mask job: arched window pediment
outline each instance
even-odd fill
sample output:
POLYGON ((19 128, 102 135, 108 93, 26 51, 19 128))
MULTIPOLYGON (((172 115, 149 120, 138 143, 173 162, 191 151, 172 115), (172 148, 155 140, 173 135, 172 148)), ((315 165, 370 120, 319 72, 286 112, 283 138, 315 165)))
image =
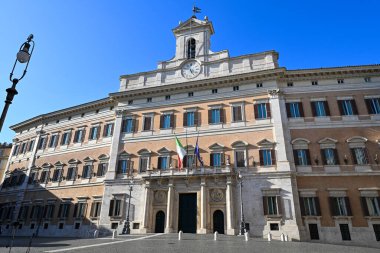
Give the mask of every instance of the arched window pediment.
POLYGON ((109 159, 109 155, 105 154, 101 154, 98 158, 100 160, 108 160, 109 159))
POLYGON ((364 143, 368 141, 368 139, 364 137, 359 136, 355 136, 353 137, 352 137, 346 140, 347 143, 364 143))
POLYGON ((59 161, 58 161, 53 165, 56 167, 61 167, 65 165, 63 162, 59 161))
POLYGON ((71 159, 67 162, 70 164, 78 164, 81 162, 79 160, 75 159, 71 159))
POLYGON ((306 145, 310 144, 310 141, 304 138, 297 138, 293 140, 292 139, 291 144, 295 145, 293 144, 306 144, 306 145))
POLYGON ((54 166, 50 163, 45 163, 40 166, 43 168, 50 168, 54 166))
POLYGON ((123 151, 119 154, 119 158, 129 158, 131 156, 128 152, 124 151, 123 151))
POLYGON ((94 162, 95 160, 95 159, 91 157, 87 157, 82 160, 85 162, 94 162))
POLYGON ((264 139, 260 141, 256 144, 260 147, 268 147, 272 148, 276 143, 271 141, 267 139, 264 139))
POLYGON ((137 153, 140 155, 150 155, 152 152, 150 150, 143 148, 145 149, 140 149, 137 153))

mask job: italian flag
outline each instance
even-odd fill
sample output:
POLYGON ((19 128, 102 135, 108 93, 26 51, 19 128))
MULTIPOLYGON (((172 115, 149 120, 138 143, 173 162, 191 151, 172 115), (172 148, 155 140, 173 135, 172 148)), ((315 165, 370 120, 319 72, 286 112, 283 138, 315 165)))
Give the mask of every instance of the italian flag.
POLYGON ((183 168, 183 160, 186 155, 186 152, 181 143, 178 139, 179 138, 175 137, 176 142, 176 146, 178 157, 178 166, 179 168, 183 168))

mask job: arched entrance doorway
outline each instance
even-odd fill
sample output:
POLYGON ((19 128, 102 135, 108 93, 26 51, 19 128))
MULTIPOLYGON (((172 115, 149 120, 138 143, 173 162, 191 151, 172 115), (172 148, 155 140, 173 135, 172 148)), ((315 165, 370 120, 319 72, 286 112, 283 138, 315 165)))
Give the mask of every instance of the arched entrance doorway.
POLYGON ((224 215, 222 211, 220 210, 216 210, 213 215, 213 232, 217 231, 220 234, 224 234, 224 215))
POLYGON ((158 211, 156 215, 155 232, 156 233, 164 233, 165 221, 165 213, 162 211, 158 211))

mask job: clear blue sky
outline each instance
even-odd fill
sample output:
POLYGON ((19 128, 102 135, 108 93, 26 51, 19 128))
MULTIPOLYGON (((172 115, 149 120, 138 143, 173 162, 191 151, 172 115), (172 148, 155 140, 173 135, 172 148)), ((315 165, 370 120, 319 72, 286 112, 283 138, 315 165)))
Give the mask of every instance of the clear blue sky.
MULTIPOLYGON (((32 0, 2 0, 0 4, 0 95, 1 109, 6 95, 5 91, 11 84, 8 79, 10 71, 19 47, 31 32, 35 35, 36 47, 26 77, 16 86, 19 92, 9 110, 0 138, 0 142, 11 141, 14 135, 9 126, 41 114, 106 97, 108 93, 118 91, 119 75, 154 70, 158 61, 170 59, 174 55, 175 41, 171 29, 178 25, 178 21, 188 19, 192 14, 191 10, 194 1, 180 0, 141 1, 123 0, 104 1, 96 0, 32 0)), ((228 49, 231 56, 264 51, 274 49, 280 53, 280 65, 289 69, 370 64, 380 64, 380 1, 374 0, 332 0, 286 1, 282 0, 251 1, 213 1, 199 0, 195 2, 203 11, 197 16, 202 19, 206 14, 213 23, 215 30, 211 46, 213 51, 228 49)))

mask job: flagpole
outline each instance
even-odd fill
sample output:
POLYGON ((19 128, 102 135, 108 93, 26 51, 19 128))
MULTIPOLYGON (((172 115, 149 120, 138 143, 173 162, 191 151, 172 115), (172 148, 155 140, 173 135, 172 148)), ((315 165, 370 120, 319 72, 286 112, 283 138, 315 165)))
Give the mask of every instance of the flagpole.
POLYGON ((186 163, 188 169, 189 168, 188 161, 188 141, 187 132, 187 128, 185 128, 185 132, 186 142, 186 157, 185 155, 186 159, 186 163))

